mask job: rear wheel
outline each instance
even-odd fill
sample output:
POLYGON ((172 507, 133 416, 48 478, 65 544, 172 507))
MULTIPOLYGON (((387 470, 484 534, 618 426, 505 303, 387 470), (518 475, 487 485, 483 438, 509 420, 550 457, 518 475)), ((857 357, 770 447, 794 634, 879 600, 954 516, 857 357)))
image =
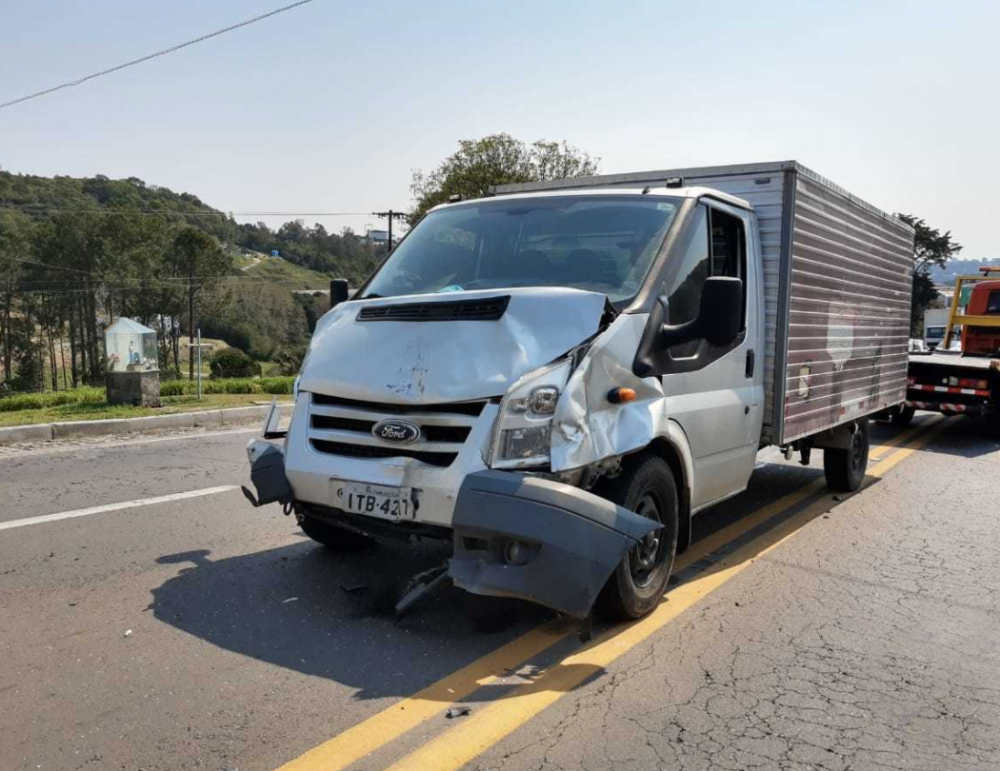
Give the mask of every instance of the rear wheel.
POLYGON ((898 409, 893 415, 891 419, 891 424, 896 427, 901 428, 906 428, 912 423, 915 413, 915 408, 904 406, 898 409))
POLYGON ((679 497, 673 472, 663 459, 655 456, 640 456, 626 466, 618 477, 607 481, 596 493, 621 506, 660 523, 662 528, 645 537, 628 552, 605 586, 599 598, 599 606, 607 615, 619 619, 637 619, 651 612, 659 603, 665 591, 676 553, 679 527, 679 497))
POLYGON ((843 492, 854 492, 860 489, 867 469, 870 445, 868 421, 860 420, 852 437, 848 448, 824 449, 824 470, 828 486, 831 490, 843 492))

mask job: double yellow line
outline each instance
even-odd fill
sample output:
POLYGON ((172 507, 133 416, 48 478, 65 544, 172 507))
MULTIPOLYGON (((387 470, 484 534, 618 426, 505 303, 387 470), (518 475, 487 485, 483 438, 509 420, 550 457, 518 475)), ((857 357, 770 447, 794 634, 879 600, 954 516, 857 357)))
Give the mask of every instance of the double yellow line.
MULTIPOLYGON (((792 516, 743 545, 691 579, 672 589, 657 610, 643 620, 610 628, 533 680, 483 707, 392 766, 390 771, 451 771, 462 767, 644 640, 834 505, 830 495, 823 495, 792 516)), ((281 767, 278 771, 341 771, 479 690, 568 637, 572 632, 556 620, 539 627, 366 720, 281 767)), ((819 478, 700 541, 678 558, 674 569, 678 573, 824 491, 825 481, 819 478)), ((949 421, 933 418, 870 451, 876 465, 869 468, 869 479, 879 477, 933 439, 949 421)))

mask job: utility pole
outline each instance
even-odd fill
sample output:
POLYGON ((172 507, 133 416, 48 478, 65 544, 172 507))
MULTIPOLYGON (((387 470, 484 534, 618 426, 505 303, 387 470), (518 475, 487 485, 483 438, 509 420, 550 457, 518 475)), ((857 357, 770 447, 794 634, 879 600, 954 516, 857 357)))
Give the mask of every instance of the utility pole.
POLYGON ((381 219, 387 218, 388 222, 388 252, 392 252, 393 238, 393 220, 402 220, 407 217, 407 213, 390 210, 382 212, 373 212, 372 215, 381 219))

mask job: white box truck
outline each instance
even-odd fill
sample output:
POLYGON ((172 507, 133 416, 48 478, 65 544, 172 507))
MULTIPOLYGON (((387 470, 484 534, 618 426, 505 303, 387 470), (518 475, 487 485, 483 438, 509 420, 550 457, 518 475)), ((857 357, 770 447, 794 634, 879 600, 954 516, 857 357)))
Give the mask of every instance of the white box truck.
POLYGON ((935 350, 942 342, 944 338, 949 316, 949 309, 945 308, 943 309, 929 309, 925 311, 924 318, 924 341, 931 350, 935 350))
POLYGON ((360 534, 377 538, 443 537, 454 544, 446 576, 470 593, 523 598, 581 618, 599 601, 614 616, 636 618, 652 610, 663 595, 676 552, 688 544, 693 516, 746 489, 759 449, 772 444, 804 455, 821 448, 830 488, 856 491, 865 475, 869 444, 867 417, 905 400, 914 230, 794 161, 623 174, 500 187, 482 199, 457 201, 433 208, 350 300, 343 294, 317 327, 299 377, 293 416, 283 445, 257 440, 248 449, 258 502, 282 501, 308 535, 325 544, 345 543, 360 534))

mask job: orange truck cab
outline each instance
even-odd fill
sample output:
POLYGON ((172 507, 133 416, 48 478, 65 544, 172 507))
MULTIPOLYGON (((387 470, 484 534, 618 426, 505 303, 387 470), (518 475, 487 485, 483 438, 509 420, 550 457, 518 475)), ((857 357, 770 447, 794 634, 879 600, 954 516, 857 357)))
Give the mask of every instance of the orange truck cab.
MULTIPOLYGON (((997 356, 1000 351, 1000 328, 966 325, 962 332, 962 350, 965 355, 976 356, 997 356)), ((981 282, 974 286, 970 295, 966 315, 971 316, 996 316, 1000 319, 1000 280, 981 282)))
POLYGON ((1000 419, 1000 269, 983 267, 981 276, 961 276, 957 278, 943 344, 931 354, 910 354, 907 368, 908 380, 907 399, 903 407, 892 415, 893 422, 904 425, 910 422, 916 410, 934 411, 949 415, 964 415, 1000 419), (950 343, 957 328, 961 328, 961 351, 951 349, 950 343))

